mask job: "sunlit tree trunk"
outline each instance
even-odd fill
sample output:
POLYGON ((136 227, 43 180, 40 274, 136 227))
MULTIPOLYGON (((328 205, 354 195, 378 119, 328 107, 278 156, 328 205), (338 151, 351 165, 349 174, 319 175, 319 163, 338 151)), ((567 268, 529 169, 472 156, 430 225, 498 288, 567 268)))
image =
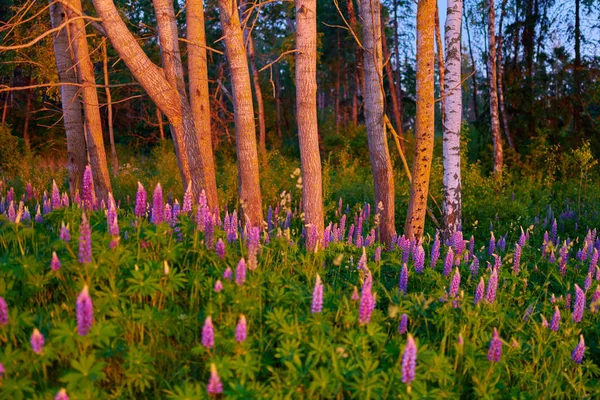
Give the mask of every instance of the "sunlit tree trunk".
POLYGON ((159 129, 159 136, 161 141, 163 141, 165 140, 165 136, 164 131, 162 114, 159 108, 160 107, 156 107, 156 113, 157 121, 159 129))
POLYGON ((405 228, 405 233, 408 238, 420 239, 423 234, 427 204, 434 139, 434 33, 436 5, 435 0, 419 0, 417 6, 417 41, 416 94, 417 98, 416 125, 415 153, 412 171, 413 172, 407 216, 405 228))
POLYGON ((210 99, 208 80, 208 73, 206 43, 203 0, 187 0, 186 7, 188 66, 190 101, 199 147, 201 167, 203 174, 203 188, 206 194, 208 202, 211 207, 218 205, 218 200, 214 159, 212 143, 210 99))
MULTIPOLYGON (((397 87, 395 83, 395 74, 391 66, 391 57, 387 47, 386 39, 384 29, 382 29, 382 47, 385 64, 385 72, 387 76, 388 85, 392 103, 392 109, 397 133, 402 140, 402 109, 398 98, 397 87)), ((404 150, 404 142, 400 140, 401 149, 404 150)))
POLYGON ((467 15, 465 19, 465 24, 467 35, 468 45, 472 68, 472 75, 473 95, 472 99, 473 103, 474 120, 477 120, 479 116, 478 109, 478 88, 476 75, 476 71, 475 60, 472 45, 470 32, 469 25, 469 19, 467 15))
MULTIPOLYGON (((31 151, 30 139, 29 128, 31 113, 31 101, 33 94, 31 89, 26 91, 25 96, 26 94, 25 122, 24 120, 23 137, 26 151, 29 152, 31 151)), ((31 84, 31 79, 30 82, 31 84)))
POLYGON ((395 215, 394 198, 394 184, 393 171, 387 143, 384 121, 383 76, 381 18, 379 0, 361 0, 359 10, 363 25, 364 75, 365 116, 371 164, 374 183, 376 212, 380 213, 379 228, 380 240, 384 243, 389 244, 395 232, 394 219, 395 215))
POLYGON ((494 0, 489 0, 488 5, 488 80, 490 99, 490 109, 492 137, 494 149, 494 172, 497 178, 501 178, 503 165, 503 150, 502 148, 498 110, 497 77, 496 72, 496 51, 495 28, 495 11, 494 0))
POLYGON ((316 80, 317 60, 317 11, 316 0, 296 0, 296 100, 298 131, 302 172, 303 194, 303 204, 305 216, 305 225, 317 228, 318 237, 322 240, 324 222, 322 190, 322 177, 317 118, 317 84, 316 80))
POLYGON ((105 89, 106 96, 107 102, 107 115, 109 134, 109 139, 110 143, 113 166, 113 175, 116 176, 118 175, 118 159, 116 151, 114 136, 113 121, 113 117, 112 100, 109 82, 107 48, 105 40, 102 44, 103 60, 103 66, 105 89))
POLYGON ((281 88, 279 76, 280 74, 279 68, 279 64, 275 63, 273 67, 274 69, 273 76, 274 74, 274 84, 275 88, 274 93, 276 109, 276 116, 277 134, 280 141, 282 138, 282 133, 281 126, 282 122, 281 113, 281 88))
POLYGON ((513 149, 515 149, 514 141, 508 125, 508 116, 505 108, 503 79, 504 67, 502 55, 502 51, 503 35, 502 36, 503 21, 506 11, 506 6, 507 0, 502 0, 502 8, 499 26, 499 33, 497 37, 497 76, 499 109, 505 134, 509 145, 513 149))
POLYGON ((442 101, 445 110, 443 122, 443 166, 444 170, 443 181, 443 219, 444 239, 448 240, 454 232, 461 227, 462 198, 461 191, 460 137, 462 118, 462 97, 461 74, 462 57, 461 48, 461 28, 463 0, 448 0, 447 15, 445 27, 446 64, 445 79, 445 96, 442 101))
POLYGON ((574 69, 573 76, 574 88, 573 121, 574 121, 573 128, 574 132, 577 138, 581 133, 580 131, 581 127, 581 116, 582 110, 581 101, 582 68, 581 55, 581 45, 580 0, 575 0, 575 20, 574 33, 575 45, 574 52, 575 50, 574 69))
MULTIPOLYGON (((94 186, 98 201, 108 198, 108 193, 112 191, 104 144, 98 98, 94 73, 94 68, 90 58, 86 35, 85 22, 81 19, 76 19, 70 24, 71 42, 79 81, 82 86, 81 90, 86 129, 88 155, 93 174, 94 186)), ((66 10, 69 18, 75 18, 82 13, 80 0, 69 0, 70 7, 66 10)))
POLYGON ((250 76, 237 5, 237 0, 219 0, 220 18, 224 36, 226 54, 231 70, 236 138, 236 146, 238 161, 239 200, 246 216, 251 224, 255 226, 262 225, 263 221, 262 201, 261 197, 257 146, 250 76))
MULTIPOLYGON (((87 163, 87 153, 83 127, 81 104, 78 98, 78 87, 71 85, 61 85, 60 90, 63 115, 63 122, 66 132, 67 154, 67 167, 70 192, 72 196, 81 188, 85 167, 87 163)), ((54 51, 58 73, 59 82, 72 84, 77 82, 72 59, 67 29, 63 28, 53 34, 53 41, 54 51)), ((50 4, 51 23, 53 28, 61 25, 67 18, 62 4, 49 0, 50 4)))
POLYGON ((435 23, 435 34, 437 50, 438 61, 439 77, 439 84, 440 98, 443 100, 440 102, 441 114, 441 120, 444 121, 445 115, 445 104, 443 99, 445 98, 445 91, 444 87, 445 83, 445 71, 444 56, 444 52, 442 44, 441 31, 439 19, 439 8, 436 2, 435 23))

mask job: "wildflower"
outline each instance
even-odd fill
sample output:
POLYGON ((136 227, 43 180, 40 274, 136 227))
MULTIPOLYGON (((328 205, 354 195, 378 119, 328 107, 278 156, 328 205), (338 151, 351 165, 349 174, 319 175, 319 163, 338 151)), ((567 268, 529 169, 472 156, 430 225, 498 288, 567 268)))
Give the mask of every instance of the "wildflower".
POLYGON ((61 225, 61 227, 59 235, 59 239, 64 240, 62 241, 69 242, 70 240, 70 234, 69 230, 68 225, 65 225, 64 220, 61 225))
POLYGON ((375 251, 374 256, 374 260, 375 262, 379 262, 381 259, 382 250, 381 246, 378 246, 375 251))
POLYGON ((2 363, 0 363, 0 379, 3 378, 5 372, 6 372, 4 367, 2 363))
POLYGON ((190 180, 184 194, 183 201, 182 212, 188 215, 191 213, 193 204, 192 186, 192 182, 190 180))
POLYGON ((210 369, 210 376, 207 388, 209 395, 215 395, 223 393, 223 385, 218 375, 217 369, 215 364, 211 362, 210 369))
POLYGON ((455 272, 452 278, 449 291, 449 297, 453 298, 457 296, 459 290, 461 278, 460 273, 458 267, 455 267, 455 272))
POLYGON ((76 302, 76 312, 77 318, 78 332, 80 336, 84 336, 88 334, 90 330, 93 323, 93 305, 92 300, 89 294, 88 287, 89 286, 85 285, 82 291, 79 295, 76 302))
POLYGON ((241 314, 239 322, 236 327, 235 337, 237 342, 241 343, 245 341, 247 337, 247 323, 246 318, 243 314, 242 316, 241 314))
POLYGON ((162 188, 160 184, 161 183, 157 183, 153 195, 153 202, 151 222, 157 225, 163 222, 164 216, 164 212, 163 197, 162 188))
POLYGON ((44 337, 39 331, 36 327, 34 330, 30 340, 32 348, 35 353, 40 354, 42 351, 45 342, 44 337))
POLYGON ((521 247, 521 245, 517 244, 516 244, 515 247, 513 262, 513 272, 517 275, 519 274, 520 270, 521 247))
POLYGON ((352 293, 351 299, 352 301, 356 301, 359 300, 359 296, 357 287, 355 286, 354 285, 353 295, 352 293))
POLYGON ((494 332, 489 346, 488 359, 491 362, 499 362, 501 358, 502 352, 502 342, 500 338, 498 333, 497 328, 494 328, 494 332))
POLYGON ((584 282, 584 289, 586 292, 590 289, 592 282, 592 274, 593 273, 589 272, 586 277, 585 281, 584 282))
POLYGON ((94 202, 93 199, 94 195, 93 194, 93 180, 91 166, 87 165, 85 169, 83 177, 82 190, 82 205, 84 210, 89 210, 93 209, 94 202))
POLYGON ((488 284, 486 294, 486 299, 489 303, 493 303, 495 299, 498 285, 498 271, 495 267, 494 269, 493 267, 491 275, 488 281, 488 284))
POLYGON ((235 279, 236 283, 239 287, 243 285, 246 278, 246 263, 244 259, 245 258, 241 258, 237 265, 235 279))
POLYGON ((583 316, 585 305, 585 294, 583 290, 576 284, 575 285, 576 293, 576 297, 573 309, 572 318, 573 322, 580 322, 583 316))
POLYGON ((362 254, 359 260, 357 267, 358 270, 365 270, 367 267, 367 259, 365 247, 363 247, 362 250, 362 254))
POLYGON ((0 326, 4 326, 4 325, 8 324, 9 319, 8 308, 7 304, 4 298, 0 296, 0 326))
POLYGON ((424 269, 425 261, 425 252, 423 247, 421 243, 419 242, 414 251, 414 266, 417 273, 422 273, 424 269))
POLYGON ((470 269, 471 272, 473 277, 477 277, 479 269, 479 259, 475 256, 473 256, 473 260, 471 264, 470 269))
POLYGON ((82 214, 82 221, 80 225, 79 251, 78 257, 78 261, 83 264, 92 261, 92 251, 91 234, 91 230, 89 222, 86 216, 85 211, 82 214))
POLYGON ((223 285, 221 281, 219 280, 217 280, 214 286, 214 291, 218 293, 218 292, 222 291, 223 287, 223 285))
POLYGON ((221 238, 219 238, 216 244, 215 251, 218 256, 222 259, 226 258, 225 257, 225 244, 221 238))
POLYGON ((528 322, 528 321, 530 317, 533 312, 533 306, 529 306, 526 311, 523 317, 524 322, 528 322))
POLYGON ((138 188, 136 198, 135 215, 140 218, 145 216, 146 212, 146 202, 147 194, 145 189, 143 185, 139 182, 138 183, 138 188))
POLYGON ((399 289, 401 294, 405 294, 407 293, 408 281, 408 271, 407 264, 405 263, 402 268, 400 276, 399 285, 399 289))
POLYGON ((230 267, 226 267, 228 268, 224 271, 223 276, 224 279, 232 281, 232 271, 230 267))
POLYGON ((69 400, 69 398, 67 394, 66 389, 63 388, 59 390, 59 391, 54 398, 54 400, 69 400))
POLYGON ((359 310, 359 324, 362 325, 368 324, 370 320, 373 309, 374 310, 376 303, 376 297, 374 293, 372 293, 372 279, 370 270, 367 269, 367 275, 363 284, 360 301, 359 310))
POLYGON ((496 242, 495 239, 494 234, 495 233, 491 232, 491 237, 489 243, 488 251, 488 255, 490 256, 494 253, 495 249, 496 242))
POLYGON ((399 324, 398 329, 398 333, 401 334, 401 335, 406 333, 407 332, 408 318, 406 314, 402 314, 399 324))
POLYGON ((550 237, 550 241, 554 244, 558 243, 557 242, 557 223, 556 218, 554 218, 551 229, 550 237))
POLYGON ((202 344, 205 348, 209 349, 213 347, 214 347, 214 329, 211 316, 207 316, 209 317, 206 317, 204 325, 202 329, 202 344))
POLYGON ((61 264, 56 252, 53 252, 52 255, 51 264, 50 262, 50 267, 52 271, 57 271, 61 269, 61 264))
POLYGON ((55 180, 53 180, 52 184, 51 205, 52 209, 56 209, 61 207, 61 197, 60 192, 55 180))
POLYGON ((323 303, 323 285, 319 273, 316 276, 316 281, 313 292, 312 301, 312 310, 311 308, 312 313, 319 313, 322 311, 323 303))
POLYGON ((436 234, 434 242, 432 246, 431 253, 431 257, 430 268, 434 268, 436 263, 440 256, 440 242, 438 234, 436 234))
POLYGON ((555 312, 553 315, 550 325, 550 329, 554 331, 558 331, 560 327, 561 318, 561 314, 559 309, 558 306, 555 306, 555 312))
POLYGON ((549 263, 554 264, 556 261, 556 257, 553 249, 552 251, 549 258, 549 263))
POLYGON ((474 299, 474 304, 476 305, 480 303, 483 297, 485 288, 485 284, 482 276, 478 285, 475 292, 474 299))
POLYGON ((579 342, 574 349, 572 353, 572 360, 576 363, 580 365, 582 361, 584 356, 586 346, 585 345, 584 339, 583 335, 580 335, 580 340, 579 342))
POLYGON ((412 335, 408 335, 407 344, 403 355, 402 362, 402 382, 409 385, 415 378, 415 374, 417 355, 417 348, 416 344, 412 335))
POLYGON ((448 250, 445 261, 444 265, 443 274, 446 278, 450 273, 454 262, 454 253, 451 247, 449 247, 448 250))
POLYGON ((549 325, 547 319, 542 315, 541 314, 542 326, 544 328, 548 328, 549 325))
POLYGON ((475 245, 474 238, 473 234, 470 238, 468 249, 468 256, 465 260, 465 262, 468 258, 472 258, 474 254, 474 249, 475 245))

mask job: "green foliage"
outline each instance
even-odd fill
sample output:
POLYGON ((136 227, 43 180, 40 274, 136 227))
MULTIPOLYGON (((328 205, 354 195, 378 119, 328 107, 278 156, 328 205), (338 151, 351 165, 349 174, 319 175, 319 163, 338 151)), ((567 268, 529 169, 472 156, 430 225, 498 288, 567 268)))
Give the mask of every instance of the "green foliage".
POLYGON ((17 174, 20 163, 22 157, 19 148, 19 142, 18 138, 12 135, 10 127, 6 125, 0 125, 0 173, 6 176, 13 176, 17 174))

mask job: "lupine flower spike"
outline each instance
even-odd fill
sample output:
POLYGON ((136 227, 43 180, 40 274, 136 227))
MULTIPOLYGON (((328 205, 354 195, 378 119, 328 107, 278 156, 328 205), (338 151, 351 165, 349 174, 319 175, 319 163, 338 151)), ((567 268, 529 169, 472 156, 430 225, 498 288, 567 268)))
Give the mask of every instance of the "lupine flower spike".
POLYGON ((82 214, 82 221, 80 227, 79 250, 78 261, 83 264, 83 263, 87 263, 92 261, 92 253, 91 232, 91 228, 88 220, 84 211, 82 214))
POLYGON ((59 390, 59 391, 54 398, 54 400, 69 400, 69 398, 67 394, 66 389, 63 388, 59 390))
POLYGON ((585 307, 585 293, 576 283, 575 285, 576 293, 576 297, 573 309, 572 318, 573 322, 580 322, 582 318, 585 307))
POLYGON ((223 393, 223 385, 218 375, 217 369, 215 364, 211 362, 210 369, 210 376, 207 388, 209 395, 215 395, 223 393))
POLYGON ((52 254, 52 258, 50 263, 50 267, 52 271, 57 271, 61 269, 61 264, 56 252, 53 252, 52 254))
POLYGON ((316 281, 313 292, 312 303, 312 313, 318 313, 322 312, 323 302, 323 285, 319 273, 316 276, 316 281))
POLYGON ((0 326, 4 326, 4 325, 8 324, 9 319, 8 308, 7 304, 3 297, 0 296, 0 326))
POLYGON ((478 285, 475 292, 474 299, 474 304, 476 305, 480 303, 483 298, 484 293, 485 289, 485 285, 483 277, 481 277, 478 285))
POLYGON ((401 334, 401 335, 406 333, 407 332, 408 322, 408 318, 406 314, 402 314, 399 324, 398 329, 398 333, 401 334))
POLYGON ((411 382, 415 379, 415 374, 417 355, 417 348, 416 344, 412 335, 408 335, 407 343, 402 359, 402 382, 408 385, 408 392, 410 392, 410 386, 411 382))
POLYGON ((246 278, 246 263, 244 259, 245 258, 240 259, 240 260, 237 265, 235 278, 236 284, 241 287, 244 283, 246 278))
POLYGON ((202 344, 205 348, 210 349, 215 346, 214 345, 214 329, 211 316, 207 316, 209 317, 206 317, 205 322, 202 329, 202 341, 201 339, 202 344))
POLYGON ((223 290, 223 285, 221 281, 219 280, 217 280, 214 286, 214 291, 218 293, 223 290))
POLYGON ((82 291, 79 295, 76 302, 76 312, 77 318, 78 332, 80 336, 84 336, 88 334, 90 330, 93 323, 93 305, 92 300, 89 294, 88 286, 86 284, 82 291))
POLYGON ((583 335, 580 335, 580 340, 576 347, 574 349, 572 353, 572 360, 576 363, 580 365, 582 361, 584 356, 586 346, 585 345, 584 339, 583 335))
POLYGON ((235 337, 237 342, 241 343, 245 341, 247 337, 247 323, 246 318, 243 314, 242 316, 241 314, 239 322, 236 327, 235 337))
POLYGON ((40 354, 42 351, 45 342, 44 337, 36 327, 33 332, 30 342, 31 342, 32 349, 35 353, 40 354))
POLYGON ((555 306, 555 312, 553 315, 550 326, 550 329, 554 331, 558 331, 560 327, 561 318, 561 314, 559 309, 558 306, 555 306))
POLYGON ((497 328, 494 328, 494 332, 489 346, 488 359, 491 362, 499 362, 501 358, 502 352, 502 342, 500 338, 498 333, 497 328))

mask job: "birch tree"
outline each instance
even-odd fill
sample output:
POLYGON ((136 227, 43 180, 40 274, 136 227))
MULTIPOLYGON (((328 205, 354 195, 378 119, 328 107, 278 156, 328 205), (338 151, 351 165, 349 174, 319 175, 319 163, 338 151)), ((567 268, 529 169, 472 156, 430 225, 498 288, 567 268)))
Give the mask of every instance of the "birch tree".
POLYGON ((494 173, 497 178, 501 178, 503 165, 503 151, 501 139, 499 117, 497 85, 496 62, 496 49, 495 26, 495 9, 494 0, 489 0, 488 5, 488 82, 490 98, 490 111, 492 136, 494 151, 494 173))

